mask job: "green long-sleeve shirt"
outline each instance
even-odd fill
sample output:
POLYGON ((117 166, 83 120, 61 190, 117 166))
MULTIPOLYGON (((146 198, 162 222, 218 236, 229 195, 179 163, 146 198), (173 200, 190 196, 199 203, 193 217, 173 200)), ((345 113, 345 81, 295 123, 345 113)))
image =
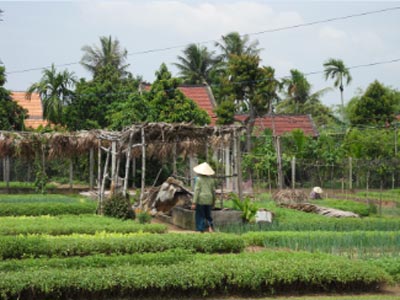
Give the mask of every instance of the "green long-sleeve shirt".
POLYGON ((199 175, 196 181, 194 192, 193 201, 193 203, 204 205, 214 205, 215 201, 215 181, 212 177, 199 175))

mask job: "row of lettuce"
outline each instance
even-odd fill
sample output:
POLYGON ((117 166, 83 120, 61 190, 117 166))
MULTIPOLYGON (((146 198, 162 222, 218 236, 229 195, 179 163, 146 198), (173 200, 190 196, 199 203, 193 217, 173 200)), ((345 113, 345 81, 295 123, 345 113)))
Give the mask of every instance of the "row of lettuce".
POLYGON ((84 197, 44 196, 0 197, 0 246, 0 299, 55 299, 98 298, 156 296, 178 297, 189 293, 193 296, 242 294, 247 295, 269 295, 286 291, 313 292, 374 291, 384 285, 400 281, 400 234, 400 222, 395 219, 381 219, 339 220, 300 215, 292 219, 294 213, 287 210, 274 210, 280 221, 264 226, 250 225, 242 231, 260 230, 259 232, 202 234, 169 233, 163 224, 143 224, 130 220, 125 221, 94 215, 95 203, 84 197), (2 208, 12 206, 34 209, 42 206, 45 210, 12 217, 1 214, 2 208), (64 214, 54 208, 62 205, 81 208, 64 214), (91 212, 85 210, 87 205, 93 207, 91 212), (263 250, 249 253, 248 249, 263 250))

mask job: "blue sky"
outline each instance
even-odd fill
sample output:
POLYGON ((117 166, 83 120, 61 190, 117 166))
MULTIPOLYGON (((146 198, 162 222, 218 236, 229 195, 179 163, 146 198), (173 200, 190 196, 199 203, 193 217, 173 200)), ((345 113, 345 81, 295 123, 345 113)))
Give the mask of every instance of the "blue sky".
MULTIPOLYGON (((138 1, 0 1, 0 7, 4 12, 0 26, 0 57, 8 73, 7 89, 23 91, 41 78, 41 70, 18 72, 24 70, 49 66, 53 63, 57 65, 70 64, 58 67, 59 72, 66 68, 80 77, 91 77, 79 64, 82 55, 81 46, 98 44, 100 36, 110 35, 119 39, 120 43, 130 53, 128 60, 131 72, 151 82, 154 78, 154 73, 164 61, 175 76, 177 71, 172 65, 184 47, 144 54, 134 54, 143 51, 185 45, 189 43, 218 40, 223 35, 235 30, 242 34, 250 33, 250 40, 258 39, 261 49, 262 64, 274 67, 278 77, 287 76, 293 67, 305 73, 323 70, 323 62, 332 57, 342 59, 348 67, 400 58, 400 10, 396 10, 277 32, 258 34, 251 34, 266 30, 393 7, 400 7, 400 1, 289 1, 214 1, 144 0, 138 1)), ((350 70, 354 81, 345 90, 346 102, 361 89, 365 89, 375 79, 400 90, 400 62, 350 70)), ((307 76, 315 91, 332 86, 332 81, 325 81, 322 74, 307 76)), ((336 89, 323 96, 323 102, 328 106, 340 104, 340 95, 336 89)), ((214 42, 207 42, 205 46, 214 50, 214 42)))

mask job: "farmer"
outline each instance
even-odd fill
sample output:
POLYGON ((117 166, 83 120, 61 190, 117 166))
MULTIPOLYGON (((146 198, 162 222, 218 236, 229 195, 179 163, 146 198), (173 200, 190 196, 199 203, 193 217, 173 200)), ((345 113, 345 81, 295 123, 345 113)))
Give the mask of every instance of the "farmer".
POLYGON ((313 188, 310 194, 310 199, 320 199, 322 198, 321 195, 323 191, 320 187, 319 188, 318 186, 313 188))
POLYGON ((196 211, 195 212, 196 230, 200 232, 204 232, 205 228, 205 221, 207 220, 208 224, 208 228, 209 232, 213 232, 213 220, 211 214, 212 207, 214 206, 215 200, 215 181, 211 176, 215 174, 214 170, 210 166, 208 163, 205 162, 193 168, 194 172, 198 174, 198 177, 195 184, 194 194, 191 208, 196 211))

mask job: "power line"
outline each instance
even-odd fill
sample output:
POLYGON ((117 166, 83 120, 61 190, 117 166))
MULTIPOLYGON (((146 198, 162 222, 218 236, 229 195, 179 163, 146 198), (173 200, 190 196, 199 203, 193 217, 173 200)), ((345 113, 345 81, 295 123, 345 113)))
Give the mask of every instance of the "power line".
MULTIPOLYGON (((288 26, 275 28, 256 32, 248 33, 240 36, 247 36, 258 35, 288 30, 311 26, 319 24, 327 23, 336 21, 349 19, 359 17, 387 12, 396 10, 400 10, 400 6, 395 6, 397 7, 393 7, 377 10, 354 14, 338 17, 331 18, 315 21, 288 26)), ((193 43, 187 43, 185 44, 177 45, 168 47, 158 48, 151 49, 128 53, 128 56, 136 55, 140 55, 171 50, 185 47, 193 43)), ((41 70, 51 67, 47 66, 45 67, 38 67, 12 71, 6 72, 6 74, 15 74, 41 70)), ((80 64, 80 62, 72 62, 70 63, 60 64, 54 65, 57 67, 62 67, 80 64)), ((197 42, 193 42, 196 44, 203 44, 220 41, 222 39, 216 39, 210 40, 197 42)))

